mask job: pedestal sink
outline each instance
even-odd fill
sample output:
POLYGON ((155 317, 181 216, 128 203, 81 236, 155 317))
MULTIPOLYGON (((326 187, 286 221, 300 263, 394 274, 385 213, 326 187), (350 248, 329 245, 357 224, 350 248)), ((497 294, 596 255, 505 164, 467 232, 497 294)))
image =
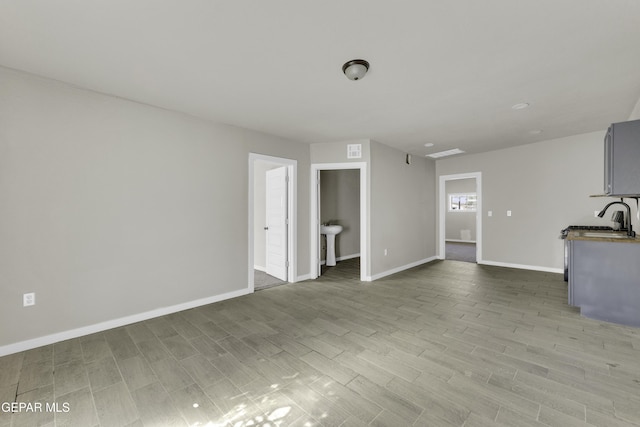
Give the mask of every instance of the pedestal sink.
POLYGON ((321 225, 320 230, 321 234, 326 235, 327 246, 326 255, 326 266, 336 266, 335 249, 335 236, 340 233, 343 229, 343 227, 339 225, 321 225))

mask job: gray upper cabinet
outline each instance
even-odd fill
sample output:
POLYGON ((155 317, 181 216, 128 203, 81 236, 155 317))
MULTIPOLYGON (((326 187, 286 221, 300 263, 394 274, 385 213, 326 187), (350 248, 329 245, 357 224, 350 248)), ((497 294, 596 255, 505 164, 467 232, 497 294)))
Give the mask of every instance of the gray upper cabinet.
POLYGON ((605 137, 604 193, 611 196, 634 195, 640 195, 640 120, 630 121, 612 124, 609 128, 605 137))

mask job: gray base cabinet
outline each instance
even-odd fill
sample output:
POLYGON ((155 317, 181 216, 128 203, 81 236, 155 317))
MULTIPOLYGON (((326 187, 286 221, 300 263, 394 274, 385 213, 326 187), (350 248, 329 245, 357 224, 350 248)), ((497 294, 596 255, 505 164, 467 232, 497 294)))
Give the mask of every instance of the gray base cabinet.
POLYGON ((581 314, 586 317, 632 326, 640 326, 640 244, 579 240, 569 240, 569 304, 580 307, 581 314))

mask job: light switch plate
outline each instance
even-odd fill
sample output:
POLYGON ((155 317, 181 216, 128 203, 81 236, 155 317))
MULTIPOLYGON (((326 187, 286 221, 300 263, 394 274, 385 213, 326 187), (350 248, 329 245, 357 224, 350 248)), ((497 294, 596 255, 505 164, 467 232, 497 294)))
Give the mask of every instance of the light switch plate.
POLYGON ((24 294, 23 295, 23 307, 35 305, 35 293, 26 293, 24 294))
POLYGON ((507 210, 507 216, 510 217, 512 216, 512 212, 511 210, 507 210))

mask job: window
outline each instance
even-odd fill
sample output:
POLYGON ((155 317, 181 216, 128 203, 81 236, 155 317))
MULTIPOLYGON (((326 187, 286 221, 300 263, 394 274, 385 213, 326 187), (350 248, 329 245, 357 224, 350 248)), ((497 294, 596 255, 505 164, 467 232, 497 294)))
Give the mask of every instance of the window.
POLYGON ((475 212, 477 203, 477 197, 475 193, 468 193, 464 194, 448 194, 449 201, 448 212, 475 212))

